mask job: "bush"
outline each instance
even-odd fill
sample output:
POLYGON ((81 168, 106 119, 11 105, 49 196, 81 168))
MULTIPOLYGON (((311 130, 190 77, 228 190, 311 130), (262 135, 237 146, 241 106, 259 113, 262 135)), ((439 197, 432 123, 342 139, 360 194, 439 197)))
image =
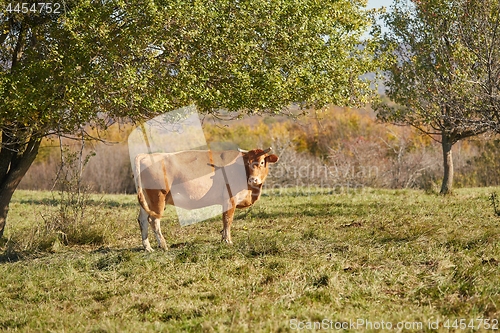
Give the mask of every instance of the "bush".
POLYGON ((116 232, 117 227, 107 222, 109 218, 109 213, 102 209, 103 202, 93 199, 90 194, 92 187, 84 184, 82 176, 88 163, 94 155, 92 152, 85 154, 86 148, 82 145, 79 150, 72 150, 67 147, 61 148, 62 159, 54 186, 58 190, 52 193, 52 198, 45 210, 41 215, 43 222, 32 227, 27 231, 28 237, 11 240, 18 251, 58 251, 62 246, 71 245, 103 245, 111 241, 113 236, 116 232))
POLYGON ((472 141, 472 146, 477 150, 477 155, 467 160, 462 170, 457 176, 457 184, 464 187, 496 186, 500 185, 500 139, 485 139, 481 140, 476 140, 472 141))

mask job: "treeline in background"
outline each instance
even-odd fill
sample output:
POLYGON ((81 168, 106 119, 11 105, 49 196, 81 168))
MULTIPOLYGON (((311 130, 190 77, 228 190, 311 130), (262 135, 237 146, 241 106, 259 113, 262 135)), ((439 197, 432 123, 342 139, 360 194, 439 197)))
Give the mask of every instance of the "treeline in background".
MULTIPOLYGON (((331 107, 324 110, 311 112, 294 118, 275 116, 256 116, 242 120, 226 121, 204 120, 204 130, 208 143, 233 142, 243 149, 271 147, 280 158, 279 163, 272 168, 266 184, 267 188, 278 188, 311 186, 344 190, 366 187, 389 188, 414 188, 429 191, 438 191, 442 175, 442 153, 440 143, 410 127, 399 127, 378 122, 373 111, 369 109, 358 109, 331 107)), ((63 150, 57 137, 45 141, 35 162, 19 186, 20 189, 53 190, 61 186, 60 178, 71 177, 81 172, 81 182, 92 191, 102 193, 134 193, 135 189, 126 138, 134 126, 123 125, 112 125, 104 137, 106 142, 86 142, 83 150, 79 141, 62 140, 63 150)), ((490 136, 461 141, 454 147, 455 185, 461 187, 500 186, 500 138, 490 136)))

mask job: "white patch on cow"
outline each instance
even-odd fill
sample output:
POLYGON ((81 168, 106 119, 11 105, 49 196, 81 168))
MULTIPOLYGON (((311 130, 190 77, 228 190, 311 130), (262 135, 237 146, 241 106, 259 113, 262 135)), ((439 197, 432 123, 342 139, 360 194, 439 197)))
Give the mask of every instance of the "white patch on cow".
POLYGON ((139 217, 138 215, 138 220, 140 227, 142 239, 142 243, 146 251, 151 252, 153 252, 153 250, 148 239, 148 233, 149 217, 147 212, 141 207, 140 210, 139 217))

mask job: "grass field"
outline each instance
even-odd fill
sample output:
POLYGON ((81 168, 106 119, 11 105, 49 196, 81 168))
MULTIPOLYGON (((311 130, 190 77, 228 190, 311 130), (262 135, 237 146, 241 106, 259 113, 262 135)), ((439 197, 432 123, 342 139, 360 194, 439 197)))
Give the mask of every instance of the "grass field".
POLYGON ((138 207, 134 196, 120 195, 95 196, 86 212, 95 224, 93 232, 105 235, 78 246, 65 236, 42 238, 57 209, 50 193, 17 191, 11 207, 5 239, 0 246, 0 330, 36 332, 284 332, 300 330, 365 331, 441 332, 498 329, 500 317, 500 218, 495 215, 488 196, 499 188, 458 189, 453 196, 445 197, 413 190, 378 190, 366 189, 346 194, 319 193, 295 195, 292 191, 278 195, 266 195, 249 212, 240 210, 233 226, 233 247, 220 242, 221 218, 181 228, 170 209, 161 226, 170 249, 149 254, 143 251, 136 216, 138 207))

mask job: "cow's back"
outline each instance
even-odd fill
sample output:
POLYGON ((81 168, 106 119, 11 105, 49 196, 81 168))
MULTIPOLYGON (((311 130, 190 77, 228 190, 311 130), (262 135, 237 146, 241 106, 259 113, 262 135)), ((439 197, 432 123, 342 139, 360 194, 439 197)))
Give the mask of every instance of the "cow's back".
MULTIPOLYGON (((140 187, 146 191, 150 197, 155 195, 154 190, 159 190, 164 192, 166 196, 170 196, 173 202, 167 202, 183 208, 193 209, 215 204, 221 204, 227 197, 227 187, 220 168, 224 166, 228 170, 227 174, 232 175, 235 169, 240 170, 239 174, 243 179, 239 181, 238 188, 247 183, 244 174, 244 165, 236 160, 240 157, 239 151, 184 151, 175 153, 163 153, 141 154, 136 157, 136 173, 138 172, 140 187)), ((235 187, 235 191, 239 190, 235 187)))

